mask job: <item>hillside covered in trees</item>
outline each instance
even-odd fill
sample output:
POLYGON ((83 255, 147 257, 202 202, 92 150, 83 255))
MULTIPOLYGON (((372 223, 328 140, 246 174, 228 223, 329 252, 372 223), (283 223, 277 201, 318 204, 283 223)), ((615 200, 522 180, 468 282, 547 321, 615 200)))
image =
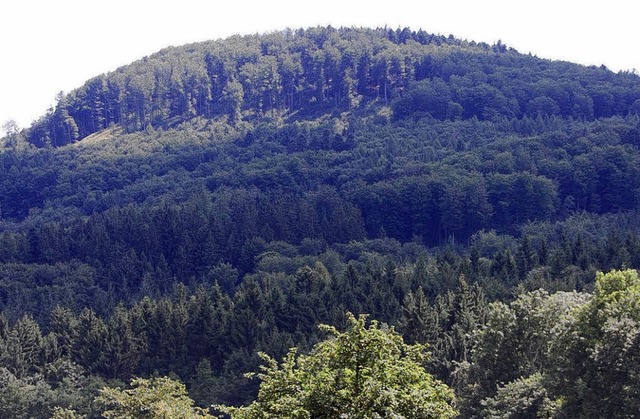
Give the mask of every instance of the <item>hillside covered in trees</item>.
MULTIPOLYGON (((445 401, 455 394, 443 411, 465 417, 630 417, 638 414, 640 321, 637 270, 640 266, 640 76, 523 55, 501 43, 490 45, 416 31, 324 27, 224 39, 170 48, 93 79, 68 94, 60 94, 56 106, 26 130, 12 130, 2 141, 0 160, 0 416, 23 418, 71 414, 100 417, 100 400, 122 400, 119 391, 136 376, 139 389, 161 376, 182 382, 197 406, 225 405, 239 417, 257 406, 275 406, 257 380, 244 377, 269 359, 263 383, 276 387, 285 377, 315 388, 302 369, 285 375, 273 361, 293 369, 290 348, 295 347, 306 362, 330 344, 319 324, 331 325, 335 335, 358 324, 348 313, 370 315, 372 333, 394 327, 408 345, 426 345, 431 354, 419 364, 445 401), (115 393, 98 391, 108 385, 115 393)), ((297 408, 316 412, 312 395, 297 408)))

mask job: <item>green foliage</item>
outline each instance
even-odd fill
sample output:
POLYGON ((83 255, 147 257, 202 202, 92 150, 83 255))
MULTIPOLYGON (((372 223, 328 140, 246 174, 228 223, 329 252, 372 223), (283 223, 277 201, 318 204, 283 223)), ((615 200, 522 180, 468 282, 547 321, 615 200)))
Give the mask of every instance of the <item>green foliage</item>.
POLYGON ((72 409, 67 409, 59 407, 55 407, 51 419, 83 419, 83 416, 77 414, 77 412, 72 409))
POLYGON ((51 419, 81 419, 84 417, 76 413, 73 409, 67 409, 59 407, 55 407, 51 419))
POLYGON ((131 388, 123 390, 118 388, 103 387, 96 401, 103 407, 102 416, 106 418, 166 418, 170 417, 181 418, 206 418, 211 416, 199 408, 193 408, 193 402, 187 395, 186 387, 181 383, 165 377, 151 379, 136 378, 131 381, 131 388))
POLYGON ((59 361, 55 363, 47 365, 43 374, 38 373, 23 377, 17 377, 5 367, 0 367, 0 416, 4 417, 25 418, 50 418, 56 406, 63 410, 73 407, 84 414, 91 413, 91 401, 94 396, 93 391, 96 384, 100 381, 87 378, 79 366, 63 361, 59 361))
MULTIPOLYGON (((595 290, 593 299, 590 305, 595 312, 590 313, 591 316, 598 317, 601 313, 607 317, 614 317, 619 318, 627 316, 634 320, 640 320, 640 281, 636 270, 626 270, 622 271, 614 270, 606 274, 599 272, 596 276, 595 290)), ((601 321, 604 319, 596 319, 601 321)))
POLYGON ((322 340, 316 324, 348 325, 343 312, 371 313, 372 318, 399 327, 408 343, 428 343, 433 356, 425 365, 428 372, 455 388, 464 415, 545 415, 555 409, 566 416, 631 416, 637 412, 637 279, 630 270, 595 276, 595 272, 640 267, 640 79, 635 74, 538 59, 498 44, 494 46, 408 30, 335 28, 328 27, 231 38, 164 50, 87 83, 67 95, 58 95, 56 107, 23 132, 11 123, 0 156, 0 367, 6 368, 6 411, 16 416, 33 415, 38 402, 47 416, 55 405, 89 416, 97 414, 90 404, 100 380, 169 375, 184 379, 198 404, 246 404, 256 399, 259 383, 242 375, 259 367, 258 351, 280 360, 293 345, 305 352, 322 340))
POLYGON ((202 359, 197 365, 195 374, 192 379, 189 388, 189 394, 193 399, 196 405, 203 407, 211 406, 216 401, 214 397, 216 388, 218 384, 210 363, 209 359, 202 359))
POLYGON ((495 416, 500 408, 503 415, 511 409, 522 409, 522 415, 529 408, 534 416, 550 404, 542 399, 555 400, 556 393, 543 386, 544 380, 531 378, 525 380, 524 377, 535 377, 556 371, 559 361, 555 354, 554 349, 571 318, 573 312, 583 306, 589 295, 575 293, 559 292, 551 295, 544 290, 522 293, 517 299, 509 304, 497 302, 490 304, 486 322, 482 330, 477 337, 477 342, 473 349, 472 360, 466 380, 467 388, 463 391, 464 402, 463 411, 466 415, 481 414, 478 410, 481 404, 489 407, 495 416), (516 397, 518 401, 504 401, 504 397, 516 397))
POLYGON ((416 293, 409 292, 405 299, 400 329, 408 342, 426 344, 432 351, 432 358, 429 362, 430 370, 434 372, 437 377, 452 385, 460 384, 458 375, 471 360, 471 351, 475 344, 474 337, 485 323, 487 314, 487 302, 481 288, 476 284, 469 286, 462 276, 456 288, 445 293, 437 296, 432 307, 420 287, 416 293))
POLYGON ((598 273, 594 295, 575 315, 575 322, 568 327, 558 343, 556 349, 561 361, 556 379, 562 386, 562 391, 566 393, 566 401, 563 409, 569 415, 608 417, 623 417, 635 414, 639 408, 637 379, 639 375, 640 356, 638 350, 640 339, 640 307, 638 303, 640 296, 640 281, 636 270, 619 271, 615 270, 606 274, 598 273))
POLYGON ((542 383, 543 377, 540 373, 536 373, 529 377, 517 379, 498 388, 495 396, 482 401, 483 409, 481 413, 482 417, 494 419, 525 418, 538 419, 555 417, 560 403, 550 399, 547 390, 542 383))
POLYGON ((52 408, 51 404, 53 397, 51 393, 51 389, 41 377, 34 377, 34 379, 28 379, 22 380, 3 367, 0 370, 0 415, 4 417, 26 418, 37 417, 46 417, 48 409, 52 408))
POLYGON ((364 315, 357 318, 349 314, 349 329, 345 332, 339 332, 333 327, 323 326, 324 330, 334 336, 314 346, 310 355, 298 355, 295 349, 291 350, 280 365, 273 359, 263 354, 266 363, 259 377, 262 381, 257 401, 247 407, 222 409, 237 418, 266 418, 339 417, 343 416, 363 418, 395 415, 418 418, 437 418, 454 417, 457 413, 452 406, 453 394, 447 386, 439 382, 426 372, 421 365, 427 355, 422 345, 406 345, 396 331, 382 328, 374 321, 367 328, 364 315))

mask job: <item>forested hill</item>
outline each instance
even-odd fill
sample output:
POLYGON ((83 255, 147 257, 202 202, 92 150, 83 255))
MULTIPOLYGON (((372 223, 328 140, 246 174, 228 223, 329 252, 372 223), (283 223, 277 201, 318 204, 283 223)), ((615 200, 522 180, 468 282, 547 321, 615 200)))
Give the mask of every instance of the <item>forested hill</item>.
POLYGON ((404 97, 394 108, 396 118, 405 118, 419 111, 441 120, 515 118, 555 115, 589 120, 640 112, 640 90, 637 76, 627 73, 615 74, 605 68, 589 68, 564 62, 555 62, 520 54, 500 43, 492 46, 409 30, 333 28, 328 27, 232 38, 166 49, 108 74, 94 78, 69 95, 61 96, 55 110, 38 121, 27 134, 29 142, 39 146, 60 146, 77 140, 116 124, 129 133, 149 127, 166 128, 198 116, 209 118, 227 116, 230 123, 255 122, 265 117, 285 117, 287 121, 303 119, 328 111, 354 111, 373 101, 388 103, 404 97))
MULTIPOLYGON (((352 331, 334 336, 372 336, 420 359, 408 375, 422 377, 416 385, 439 392, 442 411, 454 415, 451 399, 464 417, 631 417, 638 414, 640 282, 634 269, 640 269, 640 76, 523 55, 499 42, 491 45, 407 30, 335 28, 327 27, 231 38, 166 49, 93 80, 58 99, 57 106, 26 130, 10 130, 0 151, 0 417, 50 417, 55 406, 72 408, 86 417, 99 417, 98 387, 120 387, 133 377, 170 376, 187 384, 188 395, 204 408, 214 403, 245 404, 256 400, 259 383, 242 375, 259 369, 261 351, 280 361, 294 345, 304 354, 325 337, 317 326, 321 323, 352 331), (428 344, 433 356, 427 361, 402 345, 384 324, 393 325, 407 343, 428 344), (364 312, 377 321, 365 332, 364 312)), ((323 343, 317 353, 335 353, 330 343, 323 343)), ((257 411, 279 401, 258 400, 257 411)), ((321 369, 319 356, 306 363, 321 369)))

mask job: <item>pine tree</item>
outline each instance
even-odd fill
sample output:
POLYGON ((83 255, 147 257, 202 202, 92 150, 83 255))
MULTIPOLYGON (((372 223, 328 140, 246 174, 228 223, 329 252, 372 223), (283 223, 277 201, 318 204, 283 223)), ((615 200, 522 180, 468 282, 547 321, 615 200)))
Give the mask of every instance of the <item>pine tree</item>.
POLYGON ((122 306, 116 307, 109 320, 105 345, 103 350, 104 356, 104 374, 110 378, 118 378, 125 379, 131 377, 138 367, 140 360, 145 354, 147 346, 147 337, 143 330, 136 330, 135 326, 132 321, 130 313, 122 306))
POLYGON ((409 344, 422 343, 427 343, 431 335, 431 331, 434 325, 434 312, 422 288, 420 286, 415 293, 410 291, 405 297, 402 309, 402 315, 399 328, 404 338, 409 344))
POLYGON ((191 379, 189 389, 189 394, 197 406, 204 407, 210 407, 215 401, 215 393, 218 383, 215 376, 212 371, 211 364, 207 358, 202 358, 195 369, 195 374, 191 379))
POLYGON ((42 367, 43 343, 43 339, 39 326, 32 316, 28 315, 23 315, 12 327, 6 341, 6 352, 2 360, 2 365, 6 365, 13 374, 18 378, 24 378, 27 374, 40 371, 42 367))
POLYGON ((69 358, 71 357, 78 335, 78 320, 71 310, 57 305, 51 313, 50 324, 50 330, 56 340, 58 349, 60 350, 60 355, 69 358))
POLYGON ((73 359, 77 361, 80 365, 90 372, 99 372, 104 366, 105 352, 108 336, 108 330, 104 321, 100 318, 91 310, 85 308, 78 317, 77 336, 73 350, 73 359))

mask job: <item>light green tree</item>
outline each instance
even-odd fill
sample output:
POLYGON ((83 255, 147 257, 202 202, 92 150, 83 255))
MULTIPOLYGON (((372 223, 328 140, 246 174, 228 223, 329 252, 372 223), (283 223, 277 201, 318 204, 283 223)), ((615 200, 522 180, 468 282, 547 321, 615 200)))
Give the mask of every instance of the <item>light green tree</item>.
POLYGON ((321 326, 331 337, 315 346, 310 355, 299 355, 294 347, 280 364, 265 354, 261 354, 266 363, 258 377, 262 380, 257 401, 246 407, 234 408, 219 406, 220 410, 236 418, 358 418, 392 417, 397 418, 453 418, 457 413, 453 405, 453 392, 449 387, 433 378, 422 366, 428 355, 423 345, 406 345, 398 333, 373 321, 366 327, 366 316, 362 315, 357 318, 349 313, 348 318, 350 326, 347 331, 342 333, 330 326, 321 326))
POLYGON ((463 417, 529 417, 544 416, 556 406, 561 395, 546 387, 550 385, 547 374, 556 370, 559 355, 549 351, 556 345, 557 336, 571 325, 573 313, 580 309, 588 299, 590 295, 573 292, 558 292, 552 295, 543 290, 521 293, 516 300, 508 304, 496 302, 490 304, 485 325, 476 337, 476 342, 472 352, 472 363, 468 368, 467 387, 458 393, 462 399, 460 405, 463 417))
POLYGON ((60 407, 56 406, 53 411, 53 416, 52 414, 51 419, 84 419, 85 417, 79 414, 74 410, 60 407))
POLYGON ((481 417, 491 419, 536 418, 540 419, 547 418, 552 418, 557 412, 559 402, 551 399, 547 390, 544 385, 544 380, 543 375, 538 372, 528 377, 522 377, 497 388, 495 396, 482 401, 482 408, 481 417))
POLYGON ((563 406, 564 414, 569 417, 636 417, 640 411, 640 280, 636 270, 614 270, 608 273, 597 273, 593 297, 575 313, 573 322, 560 335, 553 347, 555 358, 559 360, 558 365, 554 372, 554 380, 558 392, 563 394, 565 402, 563 406))
POLYGON ((204 410, 193 406, 193 401, 188 396, 184 384, 166 377, 148 379, 136 378, 131 381, 131 389, 110 388, 106 387, 100 390, 100 394, 96 399, 97 403, 103 406, 102 417, 122 419, 127 418, 145 419, 168 418, 212 418, 204 410))

